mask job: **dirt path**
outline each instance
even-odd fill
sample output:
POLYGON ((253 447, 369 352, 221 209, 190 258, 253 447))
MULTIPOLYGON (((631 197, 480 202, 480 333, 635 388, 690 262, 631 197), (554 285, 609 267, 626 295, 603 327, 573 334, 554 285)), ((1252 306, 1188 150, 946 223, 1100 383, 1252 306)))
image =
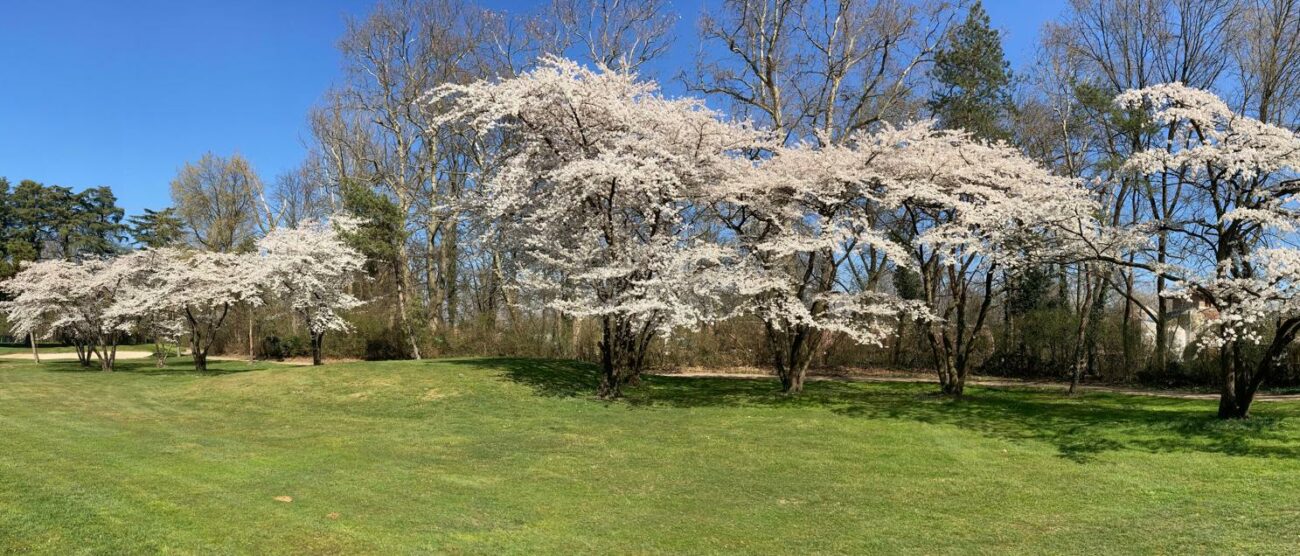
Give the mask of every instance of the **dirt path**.
MULTIPOLYGON (((1102 385, 1081 385, 1080 389, 1086 392, 1098 392, 1183 399, 1208 400, 1217 400, 1220 394, 1177 390, 1160 390, 1102 385)), ((937 384, 937 378, 927 375, 911 374, 877 375, 808 376, 806 380, 815 381, 879 382, 933 383, 937 384)), ((967 380, 968 385, 999 388, 1028 388, 1062 392, 1068 392, 1068 384, 1057 382, 992 378, 977 378, 973 377, 967 380)), ((693 370, 686 371, 653 373, 662 376, 753 379, 776 379, 771 374, 756 372, 716 372, 693 370)), ((1275 394, 1261 393, 1256 396, 1255 401, 1300 401, 1300 394, 1275 394)))
MULTIPOLYGON (((47 353, 43 352, 39 354, 41 361, 53 361, 76 360, 78 355, 74 352, 53 352, 47 353)), ((116 352, 116 359, 137 359, 150 357, 154 354, 148 351, 128 350, 120 350, 116 352)), ((29 352, 0 355, 0 360, 33 361, 33 355, 29 352)))

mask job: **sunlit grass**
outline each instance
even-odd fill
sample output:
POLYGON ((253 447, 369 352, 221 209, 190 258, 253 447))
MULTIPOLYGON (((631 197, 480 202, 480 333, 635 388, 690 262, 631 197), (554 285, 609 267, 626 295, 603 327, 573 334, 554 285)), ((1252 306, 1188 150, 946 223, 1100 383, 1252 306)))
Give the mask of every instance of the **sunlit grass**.
POLYGON ((1261 403, 1249 423, 1221 423, 1212 418, 1213 402, 1094 394, 1076 400, 1044 392, 973 389, 968 400, 954 402, 930 395, 930 385, 815 382, 798 398, 781 397, 772 381, 651 377, 619 403, 595 401, 593 369, 578 363, 481 359, 329 365, 320 369, 218 361, 209 374, 195 374, 183 358, 160 370, 149 361, 122 361, 116 374, 82 370, 74 363, 0 363, 0 552, 195 553, 601 552, 606 553, 752 552, 941 553, 1294 552, 1300 541, 1300 405, 1261 403))

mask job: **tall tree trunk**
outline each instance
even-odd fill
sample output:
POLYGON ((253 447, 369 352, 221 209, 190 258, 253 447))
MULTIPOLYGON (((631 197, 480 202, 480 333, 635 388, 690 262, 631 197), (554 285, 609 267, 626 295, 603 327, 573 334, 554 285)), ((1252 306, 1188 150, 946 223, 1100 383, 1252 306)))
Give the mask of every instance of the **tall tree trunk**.
POLYGON ((597 394, 601 399, 612 399, 621 397, 623 382, 623 370, 621 366, 619 347, 622 341, 619 337, 621 333, 615 319, 605 315, 602 319, 602 337, 599 348, 601 357, 602 373, 597 394))
MULTIPOLYGON (((1168 321, 1166 307, 1166 301, 1163 296, 1166 289, 1165 278, 1157 275, 1156 284, 1156 292, 1155 347, 1152 367, 1158 373, 1162 374, 1167 370, 1168 352, 1168 321)), ((1160 263, 1164 264, 1165 255, 1163 249, 1159 255, 1160 263)))
POLYGON ((458 229, 456 215, 452 214, 444 224, 441 238, 440 263, 443 298, 439 302, 445 307, 446 323, 449 335, 454 336, 458 321, 458 229))
POLYGON ((248 328, 247 333, 248 359, 249 363, 255 363, 254 323, 254 308, 250 306, 248 313, 248 328))
POLYGON ((82 340, 74 338, 73 342, 76 350, 80 366, 85 367, 90 367, 91 363, 90 359, 91 354, 87 345, 82 340))
POLYGON ((406 339, 413 359, 420 361, 421 357, 418 342, 414 331, 409 320, 407 297, 407 293, 410 282, 410 274, 407 263, 408 259, 405 253, 405 245, 398 249, 398 254, 395 261, 395 284, 397 303, 397 313, 399 324, 406 339))
POLYGON ((207 372, 207 362, 206 358, 207 352, 206 346, 199 330, 199 325, 195 322, 191 320, 190 325, 191 330, 190 341, 191 354, 194 367, 197 372, 207 372))
POLYGON ((653 323, 648 322, 638 329, 627 318, 604 316, 602 320, 602 339, 600 343, 602 372, 597 394, 601 399, 614 399, 622 396, 622 389, 631 380, 639 376, 645 361, 646 350, 653 336, 653 323))
POLYGON ((161 337, 155 336, 155 352, 154 354, 157 368, 164 368, 167 356, 167 344, 161 337))
POLYGON ((193 349, 192 354, 195 370, 201 373, 205 373, 208 371, 207 364, 207 355, 206 350, 193 349))
POLYGON ((901 364, 902 347, 905 339, 908 321, 905 315, 900 315, 898 320, 890 357, 890 365, 898 368, 901 364))
POLYGON ((1134 321, 1133 317, 1134 311, 1134 284, 1131 272, 1123 273, 1125 292, 1125 299, 1122 317, 1122 338, 1122 355, 1125 369, 1133 369, 1134 358, 1133 333, 1134 321))
POLYGON ((1274 337, 1252 373, 1246 368, 1239 343, 1234 341, 1220 349, 1220 363, 1223 374, 1223 381, 1218 416, 1222 419, 1244 419, 1249 417, 1249 411, 1258 390, 1265 379, 1282 366, 1286 351, 1300 330, 1300 317, 1293 317, 1279 322, 1274 333, 1274 337))
POLYGON ((1068 394, 1071 396, 1075 395, 1087 363, 1086 351, 1087 335, 1094 306, 1094 301, 1101 284, 1097 283, 1095 288, 1091 281, 1092 272, 1090 266, 1084 266, 1080 281, 1083 286, 1083 297, 1079 301, 1079 322, 1074 340, 1073 359, 1073 369, 1068 394))
POLYGON ((438 225, 430 223, 425 229, 425 233, 427 240, 424 262, 425 284, 426 296, 429 301, 427 313, 428 317, 428 328, 431 334, 437 334, 441 329, 443 324, 441 311, 439 309, 443 295, 441 288, 442 280, 437 262, 440 258, 436 255, 439 251, 437 243, 438 233, 438 225))
POLYGON ((36 341, 33 333, 29 333, 29 337, 33 358, 36 364, 41 363, 36 341))

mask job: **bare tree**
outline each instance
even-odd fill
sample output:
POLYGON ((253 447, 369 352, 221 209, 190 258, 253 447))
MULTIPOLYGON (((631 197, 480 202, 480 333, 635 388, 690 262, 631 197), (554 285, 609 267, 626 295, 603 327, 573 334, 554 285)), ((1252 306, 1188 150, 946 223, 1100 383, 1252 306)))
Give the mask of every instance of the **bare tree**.
POLYGON ((692 73, 681 76, 692 90, 723 100, 738 115, 753 118, 792 138, 799 137, 836 141, 854 131, 864 129, 882 121, 906 119, 917 107, 914 96, 923 73, 917 69, 930 61, 935 46, 954 16, 946 3, 917 4, 894 0, 728 0, 717 13, 704 16, 700 23, 706 52, 720 53, 714 56, 701 54, 692 73))
POLYGON ((1244 5, 1234 20, 1232 35, 1238 38, 1235 50, 1236 74, 1241 86, 1241 112, 1252 112, 1261 121, 1294 127, 1300 117, 1300 20, 1300 3, 1295 0, 1243 0, 1244 5))
POLYGON ((296 168, 284 172, 276 178, 271 201, 275 208, 275 212, 284 227, 294 228, 307 220, 322 220, 334 211, 335 201, 328 187, 322 157, 314 155, 308 157, 296 168))
POLYGON ((635 71, 667 51, 672 42, 672 27, 677 18, 665 0, 552 0, 548 8, 530 21, 530 32, 539 43, 540 49, 545 52, 585 59, 607 68, 635 71))
POLYGON ((433 327, 454 326, 457 305, 456 292, 460 219, 456 200, 464 188, 464 173, 460 171, 462 153, 446 143, 443 132, 430 124, 420 99, 440 83, 467 81, 483 75, 482 53, 487 43, 485 29, 492 19, 481 9, 460 0, 403 0, 381 3, 365 20, 351 21, 339 47, 344 58, 345 82, 334 91, 329 101, 312 119, 327 173, 335 183, 372 187, 392 199, 406 220, 394 262, 396 313, 411 354, 419 359, 420 348, 412 319, 422 312, 433 327), (427 311, 420 311, 413 262, 421 259, 427 311))
POLYGON ((196 244, 206 249, 221 252, 232 252, 251 244, 258 221, 258 198, 262 188, 260 179, 243 156, 235 154, 227 158, 206 152, 198 161, 184 164, 171 183, 172 201, 196 244))

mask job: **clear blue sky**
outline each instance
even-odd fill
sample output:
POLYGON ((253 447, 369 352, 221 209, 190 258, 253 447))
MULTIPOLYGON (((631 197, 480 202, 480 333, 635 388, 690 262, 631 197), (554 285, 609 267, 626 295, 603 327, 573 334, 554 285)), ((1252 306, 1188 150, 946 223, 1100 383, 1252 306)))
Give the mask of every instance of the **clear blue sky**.
MULTIPOLYGON (((305 114, 340 73, 335 46, 348 15, 363 16, 373 0, 112 0, 0 0, 0 176, 82 188, 101 185, 113 187, 127 213, 170 205, 168 183, 180 165, 210 150, 223 155, 238 151, 247 157, 267 182, 296 164, 304 156, 305 114)), ((1031 63, 1041 24, 1061 13, 1063 0, 985 0, 994 25, 1004 32, 1009 59, 1016 68, 1031 63)), ((674 0, 682 16, 672 57, 685 62, 694 55, 696 18, 711 0, 674 0)), ((536 3, 489 0, 487 6, 529 12, 536 3)))

